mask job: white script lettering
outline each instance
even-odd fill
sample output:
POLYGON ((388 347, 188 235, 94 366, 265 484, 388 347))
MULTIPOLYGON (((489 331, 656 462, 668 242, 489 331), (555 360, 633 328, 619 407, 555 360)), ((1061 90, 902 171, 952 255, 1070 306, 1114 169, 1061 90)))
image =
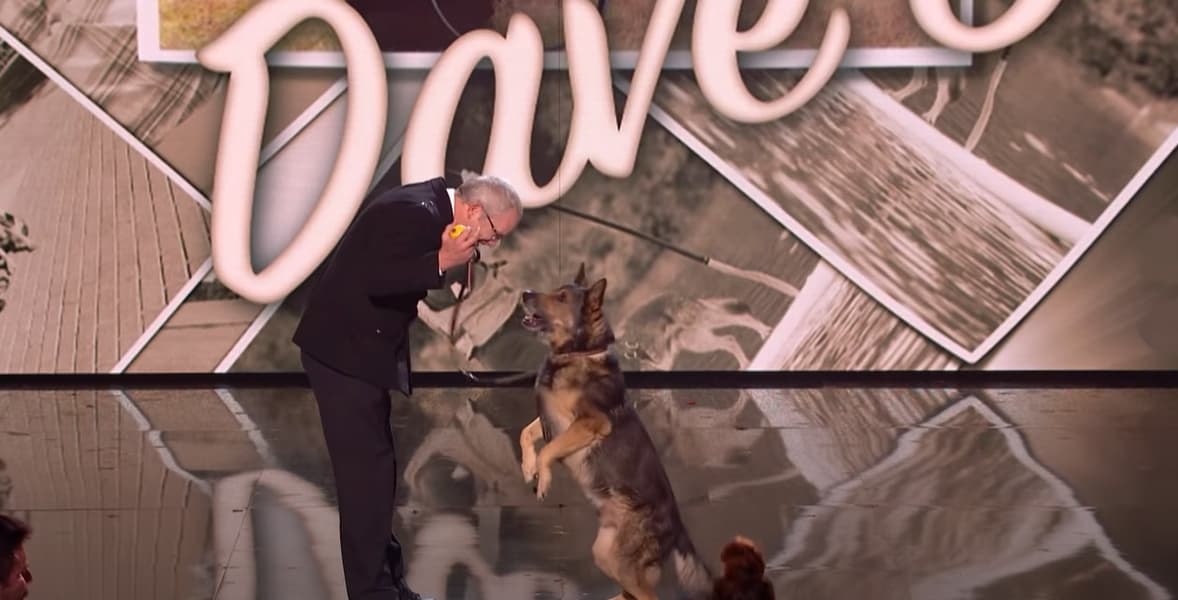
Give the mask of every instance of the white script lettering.
POLYGON ((223 34, 198 52, 198 61, 208 69, 230 75, 215 165, 211 225, 212 258, 216 275, 223 284, 247 300, 263 304, 279 301, 296 288, 328 255, 351 222, 368 189, 379 159, 387 117, 387 78, 380 50, 364 19, 342 0, 264 0, 249 10, 223 34), (349 89, 346 122, 339 152, 322 196, 298 234, 270 265, 257 274, 251 264, 250 235, 258 165, 269 92, 269 76, 264 54, 295 26, 309 18, 321 18, 336 31, 346 62, 349 89))
POLYGON ((588 0, 565 0, 565 35, 573 100, 572 118, 565 153, 555 175, 542 187, 536 184, 530 165, 531 136, 542 76, 542 46, 539 31, 530 17, 518 13, 511 18, 505 38, 488 31, 472 32, 455 41, 432 68, 412 112, 403 148, 402 181, 420 181, 441 175, 453 121, 461 93, 479 61, 486 56, 492 61, 495 75, 495 99, 490 139, 482 172, 501 176, 513 183, 527 208, 539 207, 558 199, 578 178, 589 161, 607 175, 622 178, 632 173, 638 146, 661 69, 685 0, 660 0, 655 7, 639 57, 621 126, 617 122, 605 27, 599 12, 588 0))
MULTIPOLYGON (((353 218, 369 187, 379 157, 387 116, 387 83, 380 49, 362 17, 341 0, 262 0, 197 55, 206 68, 231 74, 218 150, 213 196, 212 245, 215 273, 225 285, 251 302, 277 302, 296 288, 330 252, 353 218), (259 274, 251 266, 249 238, 257 168, 268 93, 268 73, 263 54, 295 26, 308 18, 321 18, 334 29, 343 49, 349 84, 347 116, 338 156, 318 204, 292 243, 259 274)), ((537 25, 524 14, 512 16, 505 36, 486 29, 466 33, 447 48, 430 72, 412 113, 403 145, 402 180, 419 181, 443 175, 446 150, 458 103, 477 63, 486 57, 493 63, 496 86, 486 163, 482 172, 504 177, 517 186, 526 207, 539 207, 557 200, 591 163, 604 174, 621 179, 631 174, 659 75, 685 0, 660 0, 655 4, 619 125, 615 107, 604 21, 590 0, 563 0, 569 74, 573 97, 573 115, 564 157, 550 183, 538 187, 530 168, 530 142, 541 83, 543 47, 537 25)), ((704 96, 720 115, 743 122, 765 122, 783 117, 809 102, 832 78, 850 42, 850 19, 844 9, 835 9, 812 65, 793 90, 768 103, 754 98, 740 78, 737 53, 769 49, 789 37, 800 24, 809 0, 770 0, 755 26, 738 32, 739 0, 698 0, 692 38, 693 68, 704 96)), ((1006 47, 1031 34, 1055 11, 1061 0, 1019 0, 996 22, 975 28, 963 25, 949 8, 949 0, 908 0, 919 26, 939 43, 958 50, 984 52, 1006 47)))
POLYGON ((950 0, 909 0, 912 12, 921 29, 939 43, 950 48, 963 51, 985 53, 1005 48, 1027 37, 1042 25, 1058 7, 1062 0, 1014 0, 1013 4, 1003 15, 993 22, 979 27, 965 26, 952 11, 950 0))
POLYGON ((713 108, 722 115, 737 122, 758 123, 779 119, 797 110, 815 97, 827 84, 836 72, 848 47, 850 36, 850 18, 844 8, 834 9, 823 40, 811 67, 794 88, 784 96, 772 102, 759 101, 749 92, 741 76, 738 63, 738 52, 767 50, 779 44, 793 34, 805 13, 809 0, 769 0, 757 22, 746 31, 737 31, 741 3, 730 0, 698 0, 696 9, 691 52, 696 80, 703 94, 713 108))

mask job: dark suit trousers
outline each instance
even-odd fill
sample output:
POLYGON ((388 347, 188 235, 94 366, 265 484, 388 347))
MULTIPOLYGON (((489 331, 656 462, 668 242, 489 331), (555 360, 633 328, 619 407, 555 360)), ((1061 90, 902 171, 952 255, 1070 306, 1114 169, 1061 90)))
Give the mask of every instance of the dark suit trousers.
POLYGON ((336 371, 303 351, 302 362, 318 404, 324 434, 334 474, 339 508, 342 561, 349 600, 395 599, 397 586, 403 583, 404 567, 400 544, 391 530, 398 473, 390 422, 391 406, 387 390, 336 371))

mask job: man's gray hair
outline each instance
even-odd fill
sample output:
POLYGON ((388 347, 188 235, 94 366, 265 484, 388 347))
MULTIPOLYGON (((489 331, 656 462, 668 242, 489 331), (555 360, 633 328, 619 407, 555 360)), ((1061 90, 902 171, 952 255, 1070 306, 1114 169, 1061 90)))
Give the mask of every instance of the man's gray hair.
POLYGON ((519 195, 511 184, 499 177, 492 175, 477 175, 465 179, 461 185, 456 189, 456 194, 465 202, 482 207, 485 212, 490 215, 500 215, 509 212, 513 212, 518 215, 522 214, 523 208, 519 195))

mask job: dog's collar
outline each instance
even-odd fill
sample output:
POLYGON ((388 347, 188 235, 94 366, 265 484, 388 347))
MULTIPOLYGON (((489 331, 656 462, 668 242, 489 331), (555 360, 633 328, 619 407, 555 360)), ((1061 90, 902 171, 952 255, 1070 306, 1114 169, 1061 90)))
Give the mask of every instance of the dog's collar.
POLYGON ((608 347, 604 349, 582 351, 578 351, 558 353, 552 353, 552 358, 564 359, 585 358, 592 358, 603 357, 609 353, 610 349, 608 347))

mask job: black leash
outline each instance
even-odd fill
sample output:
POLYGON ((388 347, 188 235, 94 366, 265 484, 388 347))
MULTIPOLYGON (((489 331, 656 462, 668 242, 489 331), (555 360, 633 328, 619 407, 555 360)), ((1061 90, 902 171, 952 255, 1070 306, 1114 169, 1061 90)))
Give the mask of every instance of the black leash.
MULTIPOLYGON (((583 212, 556 204, 548 204, 545 208, 564 213, 637 237, 713 269, 739 277, 754 281, 787 295, 795 296, 799 293, 795 288, 766 274, 738 268, 711 257, 698 254, 635 229, 583 212)), ((449 339, 453 346, 457 340, 457 330, 458 314, 463 301, 468 297, 471 289, 474 264, 480 259, 477 254, 468 264, 465 286, 461 289, 452 315, 449 339)), ((472 381, 495 385, 519 382, 535 376, 539 371, 531 371, 515 375, 485 379, 480 378, 466 368, 460 368, 459 372, 472 381)))
MULTIPOLYGON (((458 317, 462 304, 469 295, 472 288, 474 265, 480 260, 476 249, 476 254, 467 264, 467 271, 465 285, 460 289, 452 315, 449 336, 450 342, 453 347, 457 340, 457 329, 458 317)), ((463 365, 458 369, 462 375, 475 382, 496 385, 500 385, 524 381, 537 375, 538 371, 531 371, 513 375, 484 379, 479 377, 463 365)))
MULTIPOLYGON (((534 370, 511 375, 483 379, 476 375, 464 365, 458 369, 461 374, 474 382, 493 385, 501 385, 521 382, 536 377, 540 371, 534 370)), ((467 273, 465 285, 461 288, 452 314, 449 338, 452 345, 456 343, 458 314, 463 301, 469 296, 472 286, 474 265, 478 262, 477 254, 467 265, 467 273)), ((594 350, 590 351, 563 353, 555 356, 569 358, 573 357, 592 356, 605 353, 605 350, 594 350)))

